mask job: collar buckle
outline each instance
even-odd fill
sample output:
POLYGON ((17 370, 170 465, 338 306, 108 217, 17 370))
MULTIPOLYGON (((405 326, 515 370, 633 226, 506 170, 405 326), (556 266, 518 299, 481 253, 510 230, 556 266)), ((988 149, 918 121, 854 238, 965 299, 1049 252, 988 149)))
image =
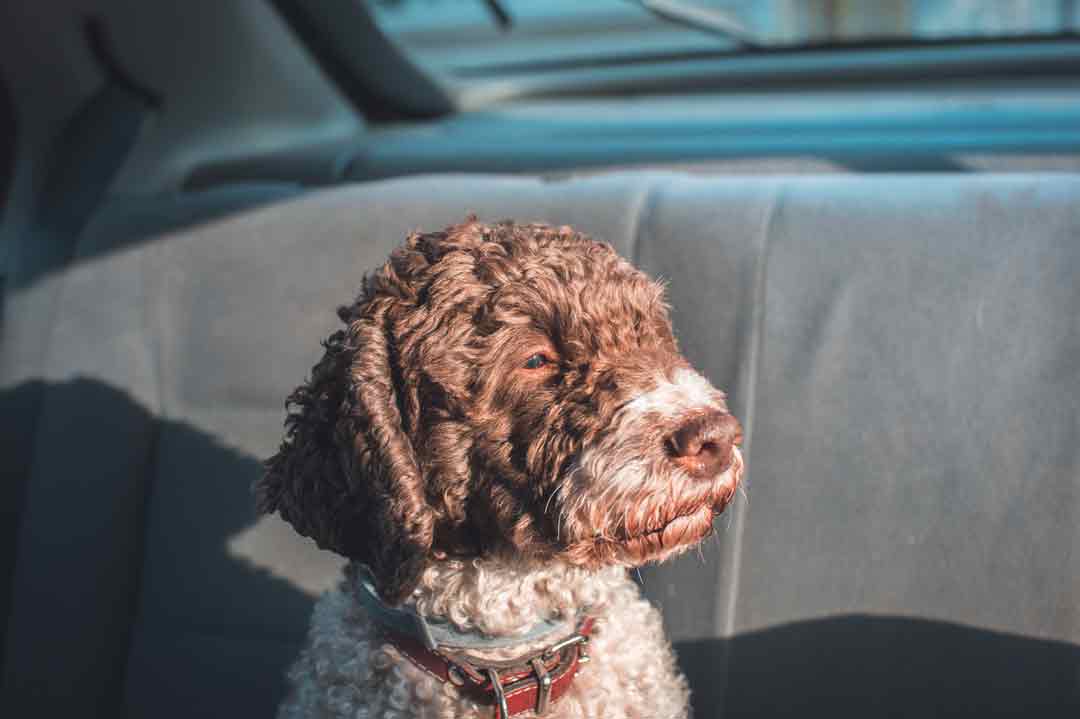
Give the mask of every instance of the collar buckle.
POLYGON ((534 712, 538 717, 544 715, 547 711, 550 702, 552 682, 551 676, 540 657, 533 657, 530 662, 538 681, 537 699, 534 712))
POLYGON ((486 670, 495 698, 498 711, 495 719, 510 719, 510 714, 507 702, 505 690, 502 683, 497 669, 489 666, 486 670))
POLYGON ((549 660, 565 649, 572 647, 579 644, 586 645, 589 641, 589 637, 578 631, 566 638, 550 646, 542 652, 541 657, 545 660, 549 660))
POLYGON ((387 626, 383 627, 385 637, 410 661, 436 678, 483 702, 495 705, 494 719, 510 719, 514 716, 531 711, 537 718, 547 715, 551 707, 568 689, 581 665, 590 660, 585 650, 593 630, 594 618, 586 615, 580 618, 573 633, 547 647, 506 660, 496 660, 466 652, 454 651, 447 648, 429 649, 414 635, 402 634, 387 626))

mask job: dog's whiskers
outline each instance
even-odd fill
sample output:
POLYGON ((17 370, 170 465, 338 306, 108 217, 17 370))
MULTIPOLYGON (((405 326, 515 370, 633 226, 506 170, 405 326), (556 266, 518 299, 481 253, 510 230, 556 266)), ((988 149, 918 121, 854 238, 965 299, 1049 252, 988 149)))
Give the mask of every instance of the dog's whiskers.
POLYGON ((622 526, 625 533, 629 535, 630 531, 629 524, 629 515, 630 507, 628 502, 624 509, 622 519, 622 526))
POLYGON ((543 515, 547 515, 550 509, 551 502, 553 501, 555 497, 558 492, 558 487, 550 493, 548 498, 545 504, 543 515))

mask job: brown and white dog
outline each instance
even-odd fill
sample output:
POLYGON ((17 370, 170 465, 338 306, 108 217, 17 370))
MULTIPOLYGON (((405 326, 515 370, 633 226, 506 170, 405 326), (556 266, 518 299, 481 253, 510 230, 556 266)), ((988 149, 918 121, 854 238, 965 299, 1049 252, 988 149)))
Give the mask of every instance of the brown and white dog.
POLYGON ((627 575, 627 568, 664 559, 700 543, 735 494, 743 473, 740 427, 718 392, 679 354, 661 287, 609 247, 569 228, 509 223, 486 225, 470 220, 442 232, 413 235, 366 281, 358 300, 338 312, 346 328, 331 335, 309 381, 289 396, 286 438, 255 488, 260 511, 278 512, 301 533, 352 561, 340 589, 325 596, 316 607, 306 648, 290 672, 292 690, 281 711, 282 717, 499 717, 510 715, 660 719, 687 716, 688 693, 656 613, 627 575))

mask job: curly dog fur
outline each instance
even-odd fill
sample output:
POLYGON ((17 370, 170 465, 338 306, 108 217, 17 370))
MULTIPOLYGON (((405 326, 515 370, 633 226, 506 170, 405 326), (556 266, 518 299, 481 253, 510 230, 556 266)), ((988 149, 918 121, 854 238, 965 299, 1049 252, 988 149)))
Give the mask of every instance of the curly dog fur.
POLYGON ((740 424, 727 411, 724 396, 693 370, 677 349, 661 285, 634 268, 609 247, 567 227, 505 223, 487 226, 472 219, 441 232, 412 234, 381 269, 366 279, 358 300, 338 312, 346 327, 330 336, 309 380, 289 397, 285 440, 255 488, 260 511, 278 512, 301 533, 353 561, 340 588, 319 600, 306 648, 290 673, 293 690, 282 709, 284 717, 489 717, 494 712, 431 678, 382 640, 355 596, 357 565, 369 568, 381 599, 494 636, 519 636, 543 618, 571 617, 584 608, 598 617, 589 665, 548 715, 554 717, 685 717, 688 693, 663 634, 659 614, 641 597, 625 568, 664 559, 699 543, 736 492, 743 470, 740 424))

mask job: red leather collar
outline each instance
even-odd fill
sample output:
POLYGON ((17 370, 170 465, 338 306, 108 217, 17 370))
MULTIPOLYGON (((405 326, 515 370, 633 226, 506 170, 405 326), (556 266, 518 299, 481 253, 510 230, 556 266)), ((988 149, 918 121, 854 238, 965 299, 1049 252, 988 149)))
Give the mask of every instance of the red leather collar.
POLYGON ((594 618, 588 617, 579 623, 575 633, 538 652, 506 661, 485 660, 463 653, 457 653, 442 649, 430 650, 413 637, 384 628, 383 636, 417 667, 441 682, 449 683, 478 702, 495 706, 495 719, 508 719, 530 710, 540 716, 568 690, 581 665, 589 661, 585 648, 594 625, 594 618))

